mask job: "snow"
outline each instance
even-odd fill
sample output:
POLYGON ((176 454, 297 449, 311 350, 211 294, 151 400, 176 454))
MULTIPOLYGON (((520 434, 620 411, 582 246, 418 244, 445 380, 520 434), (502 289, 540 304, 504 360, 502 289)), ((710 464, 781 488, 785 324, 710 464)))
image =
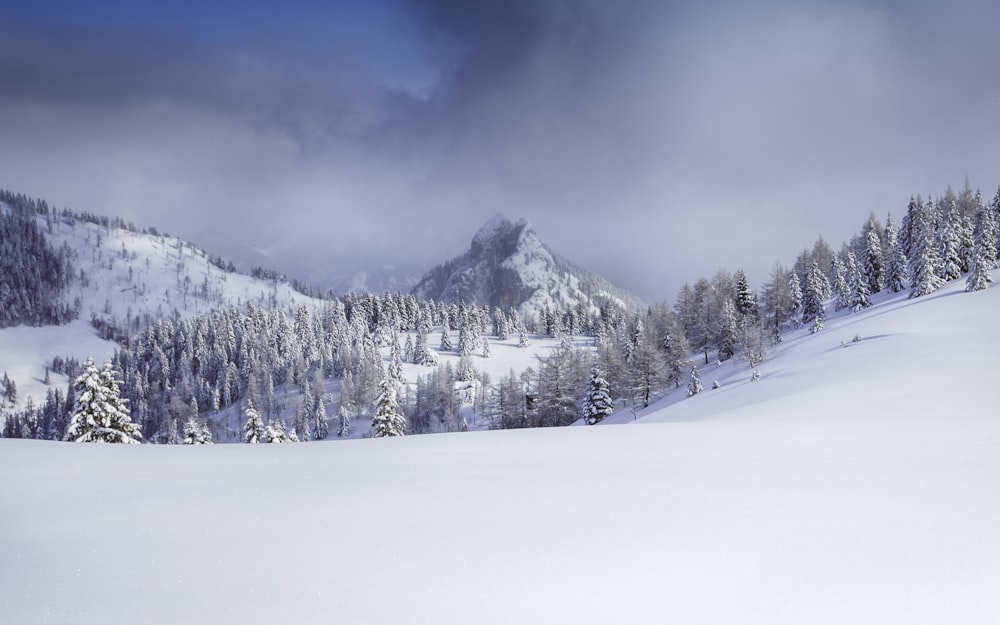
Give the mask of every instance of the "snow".
MULTIPOLYGON (((94 328, 87 322, 77 320, 62 326, 31 327, 23 326, 0 329, 0 371, 6 371, 17 387, 20 407, 24 406, 28 397, 32 398, 36 406, 41 406, 50 387, 44 384, 45 368, 51 366, 53 356, 74 358, 83 363, 87 357, 93 357, 95 362, 102 363, 113 356, 117 344, 101 339, 94 328)), ((58 388, 65 392, 70 381, 66 376, 50 373, 51 388, 58 388)))
POLYGON ((761 381, 752 383, 745 363, 700 368, 706 390, 691 399, 678 391, 628 425, 421 436, 283 445, 123 446, 0 440, 0 606, 5 624, 176 623, 597 623, 884 624, 993 623, 999 613, 1000 519, 1000 392, 996 383, 1000 287, 965 295, 961 279, 928 297, 877 296, 874 307, 858 314, 834 313, 816 336, 800 329, 760 365, 761 381))

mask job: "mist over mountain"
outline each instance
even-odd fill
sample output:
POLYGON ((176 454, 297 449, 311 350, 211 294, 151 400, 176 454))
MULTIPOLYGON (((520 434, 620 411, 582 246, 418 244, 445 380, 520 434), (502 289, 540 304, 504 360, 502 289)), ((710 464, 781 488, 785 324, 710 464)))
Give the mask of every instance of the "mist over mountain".
POLYGON ((498 213, 477 231, 467 252, 436 267, 426 274, 412 290, 418 298, 450 302, 459 302, 504 309, 516 309, 523 314, 537 313, 548 307, 583 307, 597 309, 609 304, 625 310, 637 310, 644 306, 642 300, 633 294, 616 287, 600 276, 565 259, 543 243, 529 222, 523 219, 515 222, 498 213))

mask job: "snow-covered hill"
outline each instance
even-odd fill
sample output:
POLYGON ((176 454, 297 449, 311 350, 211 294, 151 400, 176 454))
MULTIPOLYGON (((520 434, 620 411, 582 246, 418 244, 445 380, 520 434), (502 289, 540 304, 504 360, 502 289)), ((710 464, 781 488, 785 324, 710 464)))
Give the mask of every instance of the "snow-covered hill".
POLYGON ((1000 536, 995 527, 1000 514, 1000 388, 996 384, 1000 286, 967 295, 958 281, 927 297, 885 296, 864 313, 836 315, 819 334, 794 333, 760 366, 761 380, 752 383, 745 365, 701 370, 706 390, 690 399, 676 393, 629 425, 493 432, 285 445, 147 446, 77 445, 0 439, 0 500, 5 530, 0 538, 0 599, 5 623, 269 623, 599 623, 884 624, 993 623, 1000 612, 1000 536))
MULTIPOLYGON (((265 309, 276 307, 291 310, 301 304, 314 306, 319 302, 294 290, 287 282, 261 279, 222 269, 211 262, 207 253, 173 237, 104 226, 89 221, 56 215, 54 210, 49 216, 36 216, 39 228, 53 248, 69 247, 75 275, 63 293, 64 300, 79 311, 79 320, 64 326, 0 328, 0 371, 6 371, 18 386, 18 407, 23 407, 30 396, 37 407, 44 398, 49 386, 43 384, 45 369, 55 357, 69 357, 82 361, 91 356, 99 362, 113 354, 118 344, 101 338, 91 322, 105 323, 133 334, 159 319, 175 317, 186 318, 215 309, 240 307, 249 301, 265 309)), ((65 388, 68 381, 64 376, 52 375, 51 380, 53 387, 65 388)))
POLYGON ((433 269, 414 287, 413 292, 419 297, 448 302, 460 302, 518 310, 523 316, 536 315, 547 307, 582 306, 596 310, 606 301, 632 311, 641 308, 642 302, 635 296, 613 286, 604 279, 560 257, 543 244, 529 223, 523 220, 514 223, 498 213, 475 234, 468 252, 433 269))

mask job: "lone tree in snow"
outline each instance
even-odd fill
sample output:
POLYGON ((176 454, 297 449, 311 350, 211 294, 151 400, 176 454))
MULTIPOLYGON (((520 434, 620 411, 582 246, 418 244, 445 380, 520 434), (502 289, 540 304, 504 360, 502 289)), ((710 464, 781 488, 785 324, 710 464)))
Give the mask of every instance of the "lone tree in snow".
POLYGON ((407 423, 405 417, 400 413, 397 401, 395 384, 390 379, 383 379, 380 383, 380 392, 375 402, 375 414, 372 421, 372 426, 375 438, 398 436, 404 436, 407 423))
MULTIPOLYGON (((279 418, 273 418, 267 425, 264 430, 264 436, 267 442, 272 443, 283 443, 292 441, 293 437, 289 436, 286 432, 285 423, 279 418)), ((297 435, 293 438, 297 441, 297 435)))
POLYGON ((704 389, 696 367, 692 367, 690 375, 690 380, 688 386, 688 395, 689 397, 699 393, 704 389))
POLYGON ((595 425, 614 412, 614 404, 609 392, 609 386, 598 368, 594 367, 592 371, 589 391, 585 398, 583 408, 583 415, 588 425, 595 425))
POLYGON ((126 399, 121 398, 119 381, 110 361, 106 361, 102 371, 98 371, 92 359, 88 358, 83 372, 74 382, 76 397, 72 415, 63 440, 75 442, 126 443, 136 444, 142 438, 139 426, 131 422, 126 399))
POLYGON ((197 417, 190 416, 184 425, 184 444, 213 444, 212 434, 207 422, 200 421, 197 417))
POLYGON ((255 444, 261 442, 264 432, 264 427, 262 419, 258 411, 255 409, 252 401, 248 400, 248 404, 245 413, 247 418, 244 429, 244 439, 246 443, 255 444))

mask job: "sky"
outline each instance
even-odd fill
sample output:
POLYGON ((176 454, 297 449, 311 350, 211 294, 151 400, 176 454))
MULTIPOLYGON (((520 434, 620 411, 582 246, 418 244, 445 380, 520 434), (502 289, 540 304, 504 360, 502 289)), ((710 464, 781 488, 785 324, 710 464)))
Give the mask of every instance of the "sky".
POLYGON ((528 220, 552 249, 651 302, 673 301, 681 283, 743 267, 754 286, 762 285, 776 261, 787 266, 821 234, 835 246, 855 233, 870 213, 902 215, 911 194, 938 195, 967 179, 991 199, 1000 181, 1000 63, 993 28, 1000 18, 1000 5, 986 0, 809 2, 792 0, 673 2, 577 0, 466 2, 455 0, 169 2, 39 0, 0 7, 0 186, 80 211, 118 216, 189 240, 244 266, 269 266, 324 288, 357 271, 388 267, 414 276, 467 249, 475 230, 497 212, 528 220))

